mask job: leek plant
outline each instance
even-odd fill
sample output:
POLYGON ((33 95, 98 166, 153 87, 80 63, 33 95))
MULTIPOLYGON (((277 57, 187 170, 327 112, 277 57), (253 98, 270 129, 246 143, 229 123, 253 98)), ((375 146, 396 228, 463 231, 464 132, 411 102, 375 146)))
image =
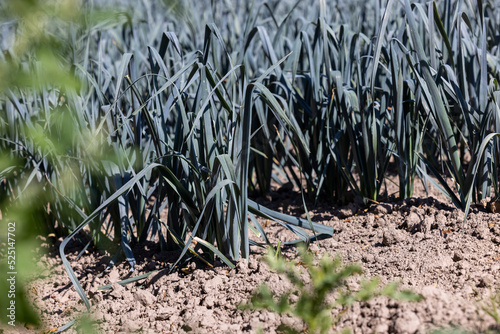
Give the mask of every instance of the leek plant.
MULTIPOLYGON (((456 10, 454 16, 447 18, 448 22, 452 17, 456 23, 456 28, 447 23, 447 31, 441 19, 436 3, 429 4, 427 15, 423 6, 416 4, 417 14, 415 14, 409 1, 405 1, 406 19, 410 33, 411 45, 415 50, 417 59, 411 63, 425 104, 424 112, 430 120, 430 129, 426 132, 427 137, 436 134, 433 140, 438 147, 437 156, 428 150, 427 154, 419 153, 423 161, 439 183, 432 181, 455 205, 467 213, 472 202, 477 202, 490 196, 493 176, 497 169, 496 163, 492 161, 492 152, 494 140, 498 135, 495 125, 491 120, 494 106, 492 94, 496 86, 488 86, 488 80, 493 83, 498 81, 498 73, 488 72, 487 57, 488 53, 486 13, 491 13, 490 4, 477 1, 477 7, 462 6, 459 2, 454 4, 456 10), (422 38, 417 25, 417 17, 424 23, 429 36, 435 36, 434 24, 440 34, 440 39, 430 39, 430 47, 423 47, 428 38, 422 38), (445 175, 450 176, 455 187, 455 191, 446 183, 445 175), (438 63, 435 47, 439 45, 442 59, 438 63), (470 154, 470 162, 465 159, 465 151, 470 154), (425 50, 431 50, 430 55, 426 54, 425 50)), ((499 60, 494 58, 489 62, 493 65, 499 60)))

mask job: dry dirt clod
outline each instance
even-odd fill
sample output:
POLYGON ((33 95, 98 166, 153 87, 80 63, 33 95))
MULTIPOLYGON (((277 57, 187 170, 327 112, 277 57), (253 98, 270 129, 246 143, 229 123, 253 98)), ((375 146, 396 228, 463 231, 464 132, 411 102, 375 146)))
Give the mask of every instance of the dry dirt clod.
POLYGON ((378 204, 374 209, 374 213, 379 215, 390 214, 392 213, 392 205, 383 203, 385 204, 378 204))
POLYGON ((250 258, 248 264, 248 268, 252 270, 258 270, 259 266, 258 260, 254 258, 250 258))
POLYGON ((416 213, 414 212, 410 212, 406 219, 407 230, 410 232, 415 232, 420 231, 418 232, 423 232, 421 221, 422 223, 422 221, 421 217, 416 213))
POLYGON ((202 292, 206 294, 213 293, 217 291, 217 289, 223 285, 223 281, 221 277, 217 276, 212 279, 205 282, 202 287, 202 292))
POLYGON ((156 299, 154 295, 148 291, 143 289, 138 289, 134 294, 135 299, 140 302, 143 306, 147 306, 150 305, 154 303, 156 299))
POLYGON ((124 319, 122 322, 122 329, 126 332, 136 332, 141 328, 138 322, 134 321, 130 319, 124 319))
POLYGON ((410 334, 417 333, 421 324, 419 317, 413 312, 409 311, 405 311, 396 320, 394 325, 394 329, 395 333, 410 334))
POLYGON ((117 299, 122 299, 125 291, 125 288, 121 285, 117 283, 113 283, 111 286, 111 292, 108 294, 111 295, 113 297, 117 299))
POLYGON ((500 200, 496 200, 496 201, 491 202, 490 207, 491 212, 494 213, 500 213, 500 200))
POLYGON ((113 267, 109 273, 108 276, 109 281, 112 282, 116 282, 120 280, 120 275, 119 270, 115 267, 113 267))
POLYGON ((375 258, 373 254, 371 254, 367 253, 369 254, 364 254, 362 257, 362 261, 366 263, 373 263, 375 260, 375 258))
POLYGON ((495 280, 493 275, 489 274, 484 274, 484 275, 480 277, 478 286, 481 287, 491 287, 493 284, 495 280))
POLYGON ((249 273, 249 264, 247 260, 243 260, 243 259, 237 262, 236 269, 239 274, 245 275, 249 273))
POLYGON ((383 235, 382 244, 386 246, 396 245, 397 244, 405 238, 402 234, 402 232, 394 228, 386 228, 388 229, 384 230, 383 235))

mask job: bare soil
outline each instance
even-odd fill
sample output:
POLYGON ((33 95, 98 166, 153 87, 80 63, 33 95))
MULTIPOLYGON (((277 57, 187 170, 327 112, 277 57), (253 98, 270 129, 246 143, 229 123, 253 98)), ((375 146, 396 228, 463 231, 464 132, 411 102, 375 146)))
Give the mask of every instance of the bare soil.
MULTIPOLYGON (((404 201, 389 201, 367 207, 356 201, 345 206, 338 206, 330 203, 308 204, 312 220, 335 228, 334 237, 314 244, 310 248, 319 256, 326 253, 340 255, 345 263, 361 263, 366 278, 379 276, 383 284, 397 280, 405 287, 423 295, 425 299, 420 303, 399 302, 380 297, 365 303, 357 303, 344 312, 342 319, 331 332, 349 327, 353 333, 429 333, 436 330, 458 328, 462 331, 477 333, 500 329, 493 319, 482 310, 492 294, 500 288, 500 215, 479 206, 473 207, 467 222, 463 225, 463 212, 455 208, 433 188, 428 197, 419 184, 416 190, 417 197, 404 201)), ((96 333, 257 333, 261 328, 263 333, 275 333, 280 322, 301 329, 303 325, 299 320, 287 315, 280 316, 266 311, 242 311, 236 307, 239 303, 248 301, 251 293, 262 283, 268 284, 274 292, 281 293, 290 288, 289 282, 270 270, 261 259, 263 251, 256 248, 248 262, 241 260, 233 270, 220 265, 212 269, 196 263, 169 274, 166 265, 175 261, 177 254, 161 252, 157 245, 152 243, 135 249, 138 263, 135 271, 130 274, 128 263, 122 263, 107 272, 103 272, 110 259, 110 255, 92 251, 75 260, 80 248, 70 249, 71 263, 92 303, 93 318, 97 321, 96 333), (152 271, 158 270, 147 278, 136 283, 120 286, 117 281, 152 271), (112 283, 108 291, 99 291, 98 287, 112 283)), ((40 272, 29 286, 28 292, 40 313, 44 326, 38 329, 23 328, 24 332, 35 333, 61 327, 80 314, 85 308, 70 282, 56 250, 60 240, 54 245, 47 240, 44 245, 51 251, 39 260, 40 272)), ((300 193, 288 190, 274 189, 268 197, 259 201, 276 210, 304 216, 300 193)), ((287 240, 294 238, 284 228, 262 221, 272 240, 287 240)), ((362 277, 348 281, 349 288, 356 290, 362 277)), ((295 250, 289 247, 284 253, 292 259, 295 255, 295 250)), ((333 310, 332 316, 338 314, 339 310, 333 310)))

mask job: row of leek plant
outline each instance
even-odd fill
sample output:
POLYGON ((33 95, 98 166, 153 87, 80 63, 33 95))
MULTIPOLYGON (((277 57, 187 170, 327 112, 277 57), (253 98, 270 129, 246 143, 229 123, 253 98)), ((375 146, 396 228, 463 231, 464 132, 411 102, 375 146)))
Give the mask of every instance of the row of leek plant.
MULTIPOLYGON (((475 5, 449 0, 438 3, 416 3, 388 1, 384 9, 373 16, 371 29, 338 23, 332 17, 328 8, 319 6, 318 18, 306 24, 297 14, 287 16, 272 35, 262 38, 260 44, 265 57, 272 62, 290 53, 281 70, 269 79, 268 86, 287 103, 290 117, 307 146, 287 147, 282 135, 270 126, 264 128, 268 140, 256 144, 265 157, 255 169, 265 172, 258 180, 260 188, 266 193, 274 172, 270 157, 280 166, 296 166, 305 180, 306 189, 316 200, 323 194, 338 200, 345 200, 350 189, 367 201, 378 201, 384 189, 387 172, 392 160, 399 179, 399 198, 411 197, 417 177, 422 180, 426 189, 430 181, 458 207, 467 212, 471 203, 493 196, 498 197, 498 145, 495 139, 498 129, 498 72, 499 52, 495 27, 498 23, 494 3, 478 1, 475 5), (293 30, 294 40, 280 38, 293 30)), ((287 169, 296 185, 302 183, 292 169, 287 169)), ((372 5, 366 3, 363 8, 369 13, 372 5)), ((268 117, 270 125, 279 122, 268 117)), ((257 29, 260 35, 265 35, 261 29, 257 29)), ((291 9, 300 12, 301 7, 291 9)))
MULTIPOLYGON (((24 202, 34 188, 40 195, 28 204, 37 209, 31 222, 42 229, 40 233, 69 234, 61 244, 60 254, 71 280, 88 308, 90 304, 67 258, 66 249, 75 239, 82 242, 82 252, 92 243, 115 254, 110 265, 124 255, 133 270, 136 263, 133 248, 148 240, 159 239, 161 246, 167 249, 181 248, 182 252, 177 263, 189 255, 212 266, 216 256, 230 267, 241 256, 248 258, 250 245, 266 245, 271 244, 255 216, 274 220, 298 235, 298 239, 289 243, 306 242, 331 236, 334 229, 313 222, 272 211, 248 199, 248 187, 253 115, 270 111, 281 123, 280 129, 288 133, 296 131, 283 106, 262 82, 282 64, 280 60, 258 76, 249 77, 241 61, 235 66, 216 25, 207 25, 202 49, 184 47, 174 32, 160 33, 159 47, 146 46, 152 39, 145 31, 134 27, 128 16, 110 21, 106 29, 97 29, 93 26, 77 26, 69 37, 63 40, 69 48, 51 50, 50 58, 44 59, 38 49, 31 50, 38 58, 32 59, 21 54, 19 60, 3 59, 5 63, 30 67, 40 66, 40 71, 30 69, 26 73, 43 83, 34 87, 15 85, 6 88, 1 100, 2 134, 2 185, 6 189, 1 208, 4 220, 15 219, 16 203, 24 202), (60 67, 61 54, 73 54, 69 72, 60 71, 60 76, 76 84, 44 82, 44 66, 60 67), (230 65, 225 71, 214 66, 220 61, 230 65), (166 208, 169 217, 164 222, 159 214, 166 208), (37 214, 45 219, 45 224, 36 219, 37 214), (248 234, 253 231, 257 239, 248 234), (313 230, 312 235, 303 229, 313 230)), ((7 53, 16 54, 15 44, 7 53)), ((299 138, 293 145, 303 145, 299 138)), ((162 31, 155 25, 154 32, 162 31)), ((84 21, 90 18, 82 13, 84 21)))

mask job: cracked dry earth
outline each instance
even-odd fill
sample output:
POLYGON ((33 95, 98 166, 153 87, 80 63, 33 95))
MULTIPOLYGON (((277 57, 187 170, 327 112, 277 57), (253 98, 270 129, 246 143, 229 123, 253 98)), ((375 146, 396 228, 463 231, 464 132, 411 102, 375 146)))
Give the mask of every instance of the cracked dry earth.
MULTIPOLYGON (((462 332, 480 333, 500 329, 493 319, 483 311, 482 307, 487 305, 490 295, 500 288, 500 216, 481 207, 473 207, 465 225, 461 225, 465 214, 456 209, 437 193, 431 193, 428 198, 423 191, 416 189, 421 196, 403 201, 390 201, 364 208, 357 201, 342 207, 322 202, 310 211, 313 220, 335 228, 334 237, 312 245, 310 249, 319 256, 326 254, 339 254, 345 263, 358 263, 362 265, 364 277, 380 276, 382 283, 400 281, 403 286, 421 294, 426 298, 418 303, 394 301, 379 297, 368 302, 355 304, 345 311, 341 320, 332 332, 349 327, 353 333, 429 333, 436 330, 457 328, 462 332)), ((291 287, 286 279, 270 271, 267 265, 260 260, 263 251, 256 249, 248 262, 240 261, 233 270, 220 265, 212 269, 193 263, 183 270, 168 274, 165 264, 174 262, 176 254, 161 252, 154 243, 135 249, 138 265, 135 272, 129 274, 129 267, 125 262, 103 273, 110 259, 109 255, 91 251, 75 261, 80 248, 77 244, 70 251, 70 260, 92 304, 93 319, 97 321, 96 333, 257 333, 276 333, 280 322, 301 329, 301 321, 286 315, 281 316, 265 311, 241 311, 237 305, 248 300, 249 296, 264 281, 275 293, 282 293, 291 287), (120 280, 152 271, 159 270, 146 279, 124 286, 114 283, 120 280), (98 287, 111 283, 111 289, 98 292, 98 287)), ((28 292, 41 315, 44 327, 34 330, 22 329, 31 333, 62 326, 80 314, 84 307, 64 270, 55 250, 61 241, 52 246, 47 240, 44 245, 52 250, 39 261, 43 269, 30 285, 28 292)), ((273 209, 303 216, 302 201, 298 193, 276 189, 268 197, 259 201, 273 209)), ((294 237, 282 228, 268 223, 267 229, 271 240, 288 240, 294 237)), ((349 289, 357 290, 361 277, 348 280, 349 289)), ((284 253, 293 258, 296 250, 289 248, 284 253)), ((333 317, 341 310, 332 310, 333 317)))

